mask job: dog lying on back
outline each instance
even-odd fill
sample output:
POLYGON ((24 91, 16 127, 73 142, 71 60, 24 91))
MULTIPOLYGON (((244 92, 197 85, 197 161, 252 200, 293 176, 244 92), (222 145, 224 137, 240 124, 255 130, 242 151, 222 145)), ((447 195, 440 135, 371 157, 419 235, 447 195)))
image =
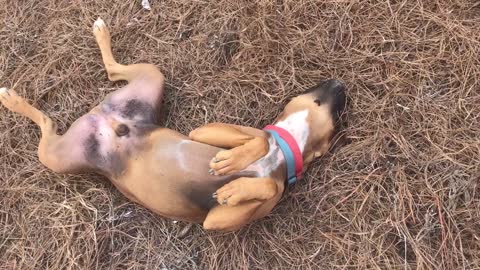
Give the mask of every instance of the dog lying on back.
POLYGON ((188 137, 158 125, 157 118, 164 87, 164 75, 152 64, 123 65, 116 62, 112 54, 110 34, 103 20, 99 19, 94 24, 93 33, 99 46, 108 77, 112 81, 127 80, 128 85, 108 95, 100 104, 85 115, 76 120, 64 135, 57 135, 56 126, 49 117, 29 104, 13 90, 0 89, 0 101, 8 109, 28 117, 40 127, 42 135, 38 148, 39 159, 45 166, 58 173, 70 174, 94 171, 106 176, 127 198, 163 216, 179 220, 202 223, 205 229, 224 230, 235 230, 252 221, 267 215, 280 199, 288 183, 292 183, 299 179, 307 164, 328 150, 334 131, 334 125, 345 104, 344 86, 337 80, 328 80, 310 89, 290 101, 274 124, 262 130, 248 127, 218 123, 209 124, 191 132, 188 137))

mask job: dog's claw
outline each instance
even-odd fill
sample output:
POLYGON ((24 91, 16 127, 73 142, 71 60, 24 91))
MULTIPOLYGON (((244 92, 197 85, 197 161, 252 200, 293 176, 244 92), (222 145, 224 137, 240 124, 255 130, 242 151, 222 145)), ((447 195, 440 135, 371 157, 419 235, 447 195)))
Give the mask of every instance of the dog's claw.
POLYGON ((6 98, 8 96, 10 96, 9 90, 7 88, 3 87, 1 88, 0 89, 0 99, 1 97, 6 98))
POLYGON ((216 199, 218 196, 217 192, 215 192, 212 194, 212 198, 216 199))
POLYGON ((213 169, 209 169, 209 173, 210 175, 214 175, 214 170, 213 169))

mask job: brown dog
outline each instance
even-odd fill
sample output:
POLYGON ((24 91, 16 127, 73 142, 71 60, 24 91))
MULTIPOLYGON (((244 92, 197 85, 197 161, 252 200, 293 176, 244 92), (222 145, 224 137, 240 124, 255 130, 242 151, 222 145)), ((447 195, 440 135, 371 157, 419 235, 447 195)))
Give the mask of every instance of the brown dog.
MULTIPOLYGON (((56 134, 56 126, 49 117, 29 104, 12 90, 0 89, 0 101, 4 106, 33 120, 41 129, 42 135, 38 149, 39 160, 46 166, 57 173, 79 173, 87 171, 95 171, 106 176, 128 198, 163 216, 193 222, 202 222, 205 229, 233 230, 268 214, 280 199, 285 188, 287 175, 287 166, 278 142, 265 131, 252 128, 218 123, 210 124, 192 131, 188 137, 171 130, 159 127, 156 118, 163 94, 164 76, 155 66, 149 64, 121 65, 115 61, 111 51, 110 36, 103 20, 99 19, 94 23, 93 32, 99 46, 108 77, 111 81, 128 80, 128 85, 108 95, 102 103, 73 123, 69 130, 62 136, 56 134)), ((295 141, 304 164, 327 151, 334 129, 334 124, 345 105, 344 85, 334 80, 329 80, 292 99, 278 118, 275 125, 287 131, 295 141)))

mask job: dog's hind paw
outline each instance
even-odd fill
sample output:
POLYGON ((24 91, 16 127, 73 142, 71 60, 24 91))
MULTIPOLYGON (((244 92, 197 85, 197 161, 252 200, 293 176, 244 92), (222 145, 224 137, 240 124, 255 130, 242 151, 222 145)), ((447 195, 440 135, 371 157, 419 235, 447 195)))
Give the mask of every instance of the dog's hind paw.
POLYGON ((93 27, 95 31, 95 28, 101 28, 106 26, 105 22, 104 21, 104 20, 99 17, 94 23, 93 27))
POLYGON ((13 90, 9 90, 6 88, 0 88, 0 101, 4 106, 10 110, 18 113, 25 104, 27 102, 21 97, 13 90))
POLYGON ((93 27, 93 35, 95 36, 97 43, 101 46, 99 47, 106 46, 110 47, 110 33, 104 21, 100 18, 99 18, 94 22, 93 27))

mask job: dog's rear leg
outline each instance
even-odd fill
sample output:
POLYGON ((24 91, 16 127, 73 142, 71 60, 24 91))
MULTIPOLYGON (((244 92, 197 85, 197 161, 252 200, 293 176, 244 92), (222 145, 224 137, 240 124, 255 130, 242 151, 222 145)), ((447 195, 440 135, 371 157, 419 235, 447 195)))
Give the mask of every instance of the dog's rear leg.
POLYGON ((13 90, 8 90, 5 88, 0 88, 0 102, 7 108, 12 111, 27 117, 36 123, 40 128, 42 134, 38 149, 39 160, 46 166, 52 170, 59 173, 70 173, 82 169, 81 159, 77 159, 73 155, 74 151, 73 150, 74 146, 70 143, 61 143, 65 140, 60 136, 56 134, 56 126, 49 117, 48 117, 42 112, 29 104, 13 90))
POLYGON ((125 80, 130 82, 140 77, 146 77, 150 80, 161 80, 163 83, 163 75, 153 64, 143 64, 123 65, 118 63, 114 58, 111 47, 111 35, 104 21, 99 18, 94 22, 93 29, 93 33, 101 52, 102 59, 106 69, 109 80, 114 81, 125 80))

